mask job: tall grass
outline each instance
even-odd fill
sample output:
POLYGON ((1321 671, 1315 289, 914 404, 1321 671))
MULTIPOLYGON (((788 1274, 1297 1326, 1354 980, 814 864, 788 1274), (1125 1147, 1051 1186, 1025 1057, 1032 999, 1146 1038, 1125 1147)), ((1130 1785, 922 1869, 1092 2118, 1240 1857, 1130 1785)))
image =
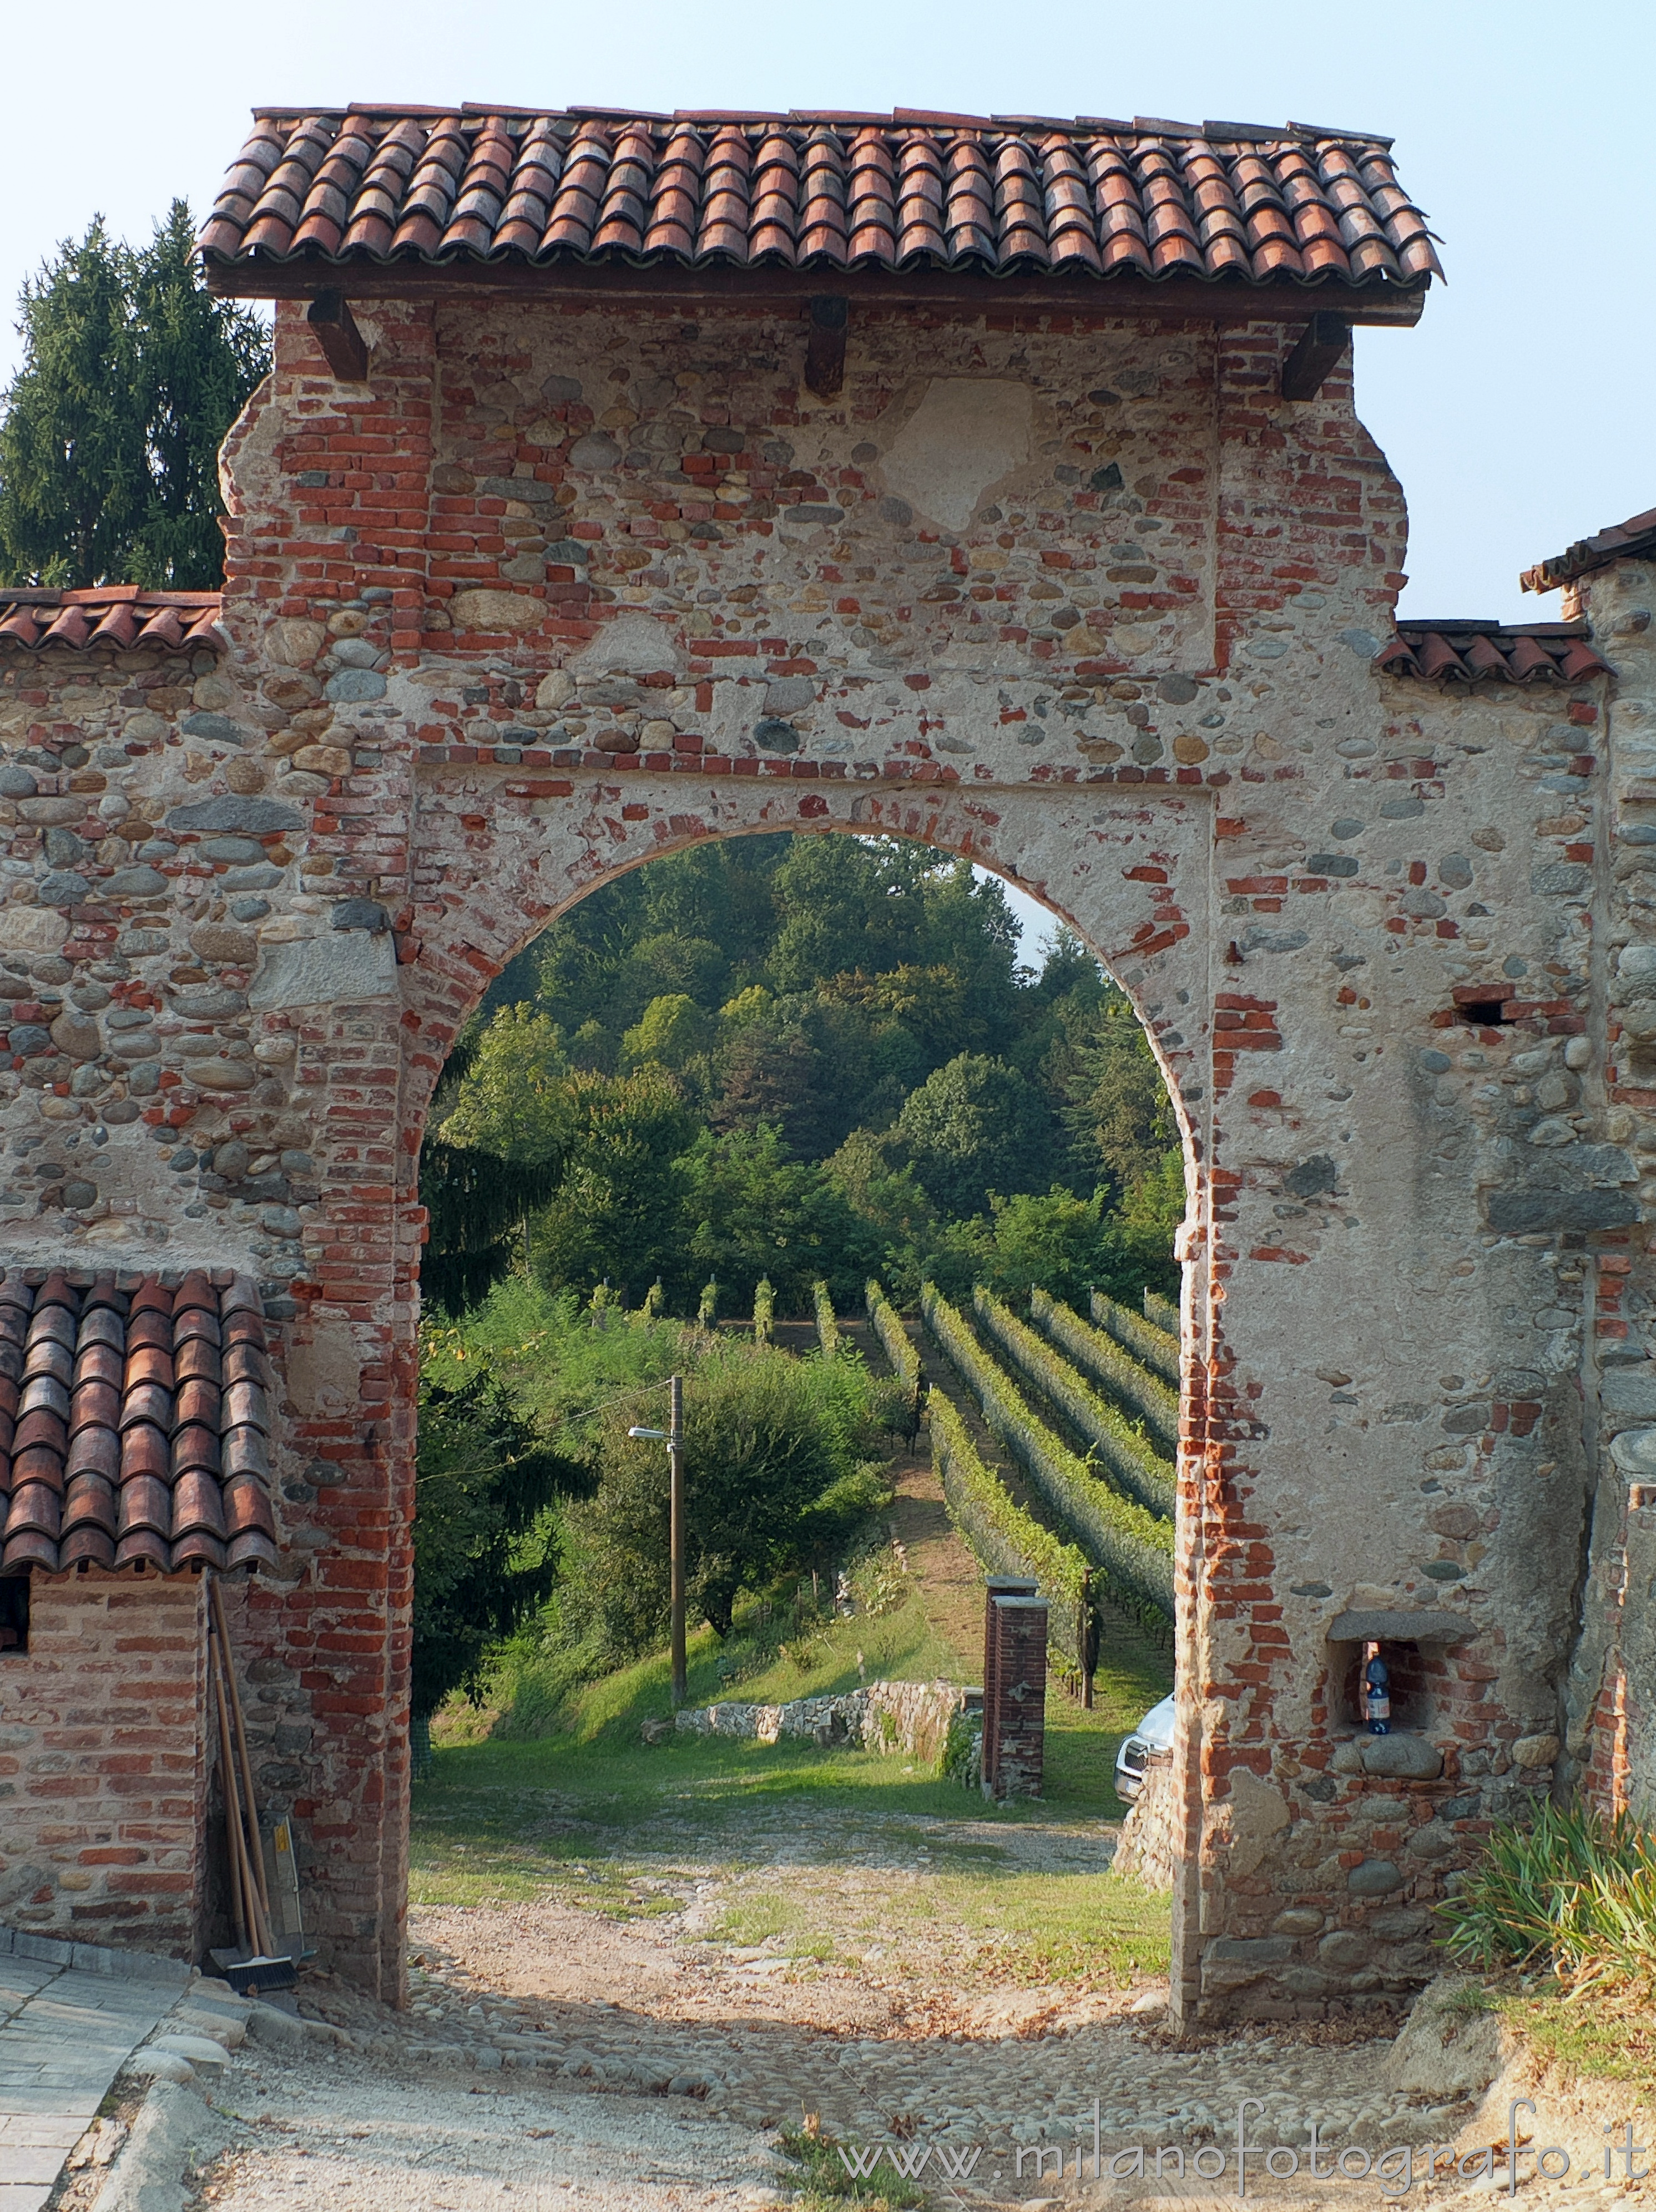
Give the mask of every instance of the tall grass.
POLYGON ((1575 1997, 1620 1990, 1656 1997, 1656 1839, 1624 1814, 1609 1820, 1595 1809, 1578 1804, 1563 1810, 1544 1802, 1532 1826, 1500 1827, 1491 1835, 1485 1858, 1464 1876, 1458 1892, 1439 1907, 1452 1954, 1483 1967, 1546 1963, 1575 1997))

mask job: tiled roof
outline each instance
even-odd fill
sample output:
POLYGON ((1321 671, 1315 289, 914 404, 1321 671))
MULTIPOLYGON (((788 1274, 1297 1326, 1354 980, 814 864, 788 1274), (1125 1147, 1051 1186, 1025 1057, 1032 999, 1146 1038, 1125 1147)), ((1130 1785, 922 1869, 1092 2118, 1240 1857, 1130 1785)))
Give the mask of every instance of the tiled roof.
POLYGON ((1295 125, 1180 125, 1160 119, 976 118, 898 110, 892 115, 544 113, 359 107, 345 112, 261 112, 198 240, 209 262, 316 257, 331 263, 603 260, 835 270, 964 269, 977 274, 1052 271, 1419 289, 1441 271, 1422 216, 1398 185, 1385 138, 1295 125))
POLYGON ((1608 665, 1589 644, 1587 624, 1566 623, 1506 625, 1495 621, 1468 620, 1398 623, 1396 636, 1376 656, 1375 665, 1387 674, 1444 682, 1502 681, 1518 684, 1541 682, 1573 683, 1608 672, 1608 665))
POLYGON ((1652 508, 1571 545, 1562 554, 1542 562, 1521 574, 1520 582, 1524 589, 1537 592, 1548 592, 1588 572, 1624 557, 1656 558, 1656 508, 1652 508))
POLYGON ((0 588, 0 642, 29 647, 102 646, 123 649, 137 646, 172 647, 204 643, 216 647, 223 642, 216 629, 222 599, 219 592, 149 592, 133 586, 109 586, 76 590, 0 588))
POLYGON ((163 1572, 277 1564, 276 1531, 271 1499, 271 1381, 259 1295, 250 1279, 189 1273, 174 1291, 151 1274, 127 1293, 107 1274, 82 1290, 53 1271, 36 1287, 17 1269, 0 1279, 0 1484, 4 1498, 3 1570, 149 1567, 163 1572))

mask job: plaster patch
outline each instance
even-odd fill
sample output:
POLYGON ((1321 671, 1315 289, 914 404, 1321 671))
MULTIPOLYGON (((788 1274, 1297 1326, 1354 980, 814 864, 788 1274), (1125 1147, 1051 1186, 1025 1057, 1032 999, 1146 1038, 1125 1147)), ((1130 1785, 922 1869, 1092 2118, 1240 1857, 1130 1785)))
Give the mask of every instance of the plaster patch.
POLYGON ((883 470, 887 486, 952 532, 964 530, 989 487, 1029 462, 1032 451, 1033 391, 1023 382, 954 379, 933 379, 921 404, 887 449, 883 470))
POLYGON ((643 614, 627 614, 605 624, 597 635, 567 663, 570 671, 579 676, 588 677, 611 672, 650 674, 669 670, 678 672, 684 660, 671 630, 664 623, 643 614))

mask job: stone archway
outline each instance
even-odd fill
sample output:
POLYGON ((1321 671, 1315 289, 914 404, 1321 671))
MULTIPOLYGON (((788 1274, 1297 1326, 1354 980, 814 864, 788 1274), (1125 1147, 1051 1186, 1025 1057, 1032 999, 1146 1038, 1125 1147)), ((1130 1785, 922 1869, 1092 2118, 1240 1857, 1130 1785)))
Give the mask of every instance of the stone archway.
MULTIPOLYGON (((1067 915, 1132 994, 1163 1059, 1199 1175, 1188 1230, 1181 1649, 1186 1850, 1174 1965, 1180 2015, 1313 2014, 1397 2002, 1431 1970, 1428 1910, 1488 1827, 1583 1771, 1621 1777, 1648 1734, 1637 1681, 1612 1680, 1607 1603, 1629 1492, 1599 1442, 1656 1405, 1645 1366, 1610 1358, 1641 1214, 1638 1070, 1613 1062, 1608 957, 1636 933, 1635 839, 1596 823, 1625 689, 1578 626, 1393 635, 1405 539, 1401 492, 1356 417, 1344 341, 1288 276, 1188 286, 918 272, 860 283, 850 325, 819 320, 803 276, 610 264, 350 264, 362 285, 342 318, 333 258, 240 259, 212 226, 224 288, 279 292, 274 372, 225 447, 230 556, 222 610, 144 594, 37 595, 0 618, 9 838, 0 957, 16 981, 0 1095, 4 1258, 20 1271, 240 1271, 279 1329, 272 1465, 279 1564, 236 1604, 262 1771, 305 1839, 320 1937, 335 1965, 392 1995, 403 1987, 409 1558, 423 1115, 458 1022, 516 946, 607 874, 696 838, 766 829, 888 830, 982 860, 1067 915), (1350 1650, 1372 1637, 1407 1650, 1420 1704, 1400 1750, 1365 1748, 1345 1703, 1350 1650)), ((5 1866, 38 1926, 83 1929, 119 1903, 96 1844, 62 1840, 45 1748, 5 1866)), ((101 1572, 42 1578, 39 1616, 94 1653, 138 1585, 101 1572)), ((557 131, 409 119, 407 143, 538 161, 557 131)), ((76 1752, 90 1822, 119 1826, 120 1758, 113 1735, 76 1752)), ((1412 320, 1419 288, 1351 278, 1342 311, 1412 320)), ((257 144, 305 167, 340 126, 265 121, 257 144)), ((201 1848, 119 1879, 205 1894, 201 1848)), ((201 1777, 201 1706, 181 1692, 167 1756, 201 1777)), ((1299 139, 1269 156, 1310 177, 1299 139)), ((27 1691, 51 1726, 48 1670, 27 1691)))

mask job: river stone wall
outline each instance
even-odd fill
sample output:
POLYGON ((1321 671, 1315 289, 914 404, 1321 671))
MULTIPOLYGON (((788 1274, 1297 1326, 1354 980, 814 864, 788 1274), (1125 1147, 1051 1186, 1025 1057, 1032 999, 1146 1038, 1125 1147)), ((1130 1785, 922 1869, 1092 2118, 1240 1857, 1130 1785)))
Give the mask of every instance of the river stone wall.
POLYGON ((771 1705, 721 1702, 703 1708, 681 1710, 674 1718, 679 1731, 697 1735, 721 1735, 770 1744, 784 1739, 800 1739, 902 1753, 934 1765, 941 1759, 952 1718, 964 1709, 965 1692, 948 1682, 881 1682, 850 1691, 771 1705))
MULTIPOLYGON (((1402 492, 1355 416, 1348 364, 1304 404, 1278 392, 1291 330, 994 313, 860 314, 837 399, 803 390, 799 325, 771 308, 488 301, 359 303, 368 379, 337 384, 295 303, 277 309, 275 368, 226 444, 229 567, 217 653, 0 644, 0 1260, 22 1267, 247 1269, 282 1328, 281 1569, 237 1603, 253 1748, 268 1804, 295 1817, 320 1946, 331 1965, 392 1996, 403 1987, 407 1706, 421 1131, 442 1060, 492 977, 551 917, 629 867, 709 837, 786 830, 904 835, 1015 878, 1084 934, 1133 1000, 1168 1082, 1185 1154, 1174 2003, 1180 2018, 1334 2014, 1399 2005, 1430 1972, 1429 1910, 1496 1821, 1585 1779, 1608 1801, 1648 1804, 1656 1786, 1647 1594, 1656 1564, 1656 1366, 1649 1357, 1656 908, 1649 565, 1623 560, 1580 593, 1609 672, 1442 684, 1379 669, 1405 556, 1402 492), (1351 1620, 1382 1620, 1406 1656, 1420 1771, 1380 1776, 1352 1754, 1351 1620)), ((76 1894, 46 1875, 38 1909, 74 1928, 76 1894)))

